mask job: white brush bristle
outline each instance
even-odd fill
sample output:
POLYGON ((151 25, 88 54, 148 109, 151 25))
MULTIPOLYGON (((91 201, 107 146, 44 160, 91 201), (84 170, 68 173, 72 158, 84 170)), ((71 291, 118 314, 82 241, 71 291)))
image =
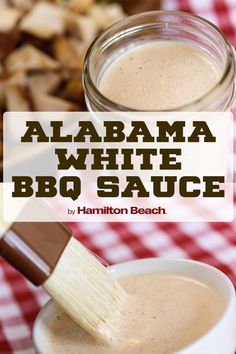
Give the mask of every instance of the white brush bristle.
POLYGON ((92 335, 98 339, 109 340, 110 335, 113 330, 108 323, 114 316, 118 316, 125 298, 125 293, 116 281, 112 277, 107 270, 96 257, 91 254, 79 241, 72 237, 65 249, 52 274, 43 285, 47 292, 54 298, 64 311, 92 335))

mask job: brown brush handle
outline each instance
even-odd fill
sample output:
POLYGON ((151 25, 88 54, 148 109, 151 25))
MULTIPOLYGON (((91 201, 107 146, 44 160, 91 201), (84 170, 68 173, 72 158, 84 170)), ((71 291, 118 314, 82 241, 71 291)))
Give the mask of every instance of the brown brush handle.
POLYGON ((0 240, 0 254, 13 266, 35 285, 38 286, 44 283, 53 271, 59 259, 71 236, 71 231, 65 224, 58 222, 14 222, 0 240))

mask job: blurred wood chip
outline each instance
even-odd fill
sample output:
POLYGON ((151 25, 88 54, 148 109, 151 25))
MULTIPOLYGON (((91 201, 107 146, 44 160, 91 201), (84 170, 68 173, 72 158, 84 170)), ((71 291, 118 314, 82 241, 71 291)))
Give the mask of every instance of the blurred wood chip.
POLYGON ((15 27, 17 23, 21 17, 22 16, 22 12, 20 10, 10 7, 5 7, 1 6, 1 1, 0 3, 0 33, 8 33, 12 31, 15 27))
POLYGON ((17 42, 18 36, 18 32, 16 28, 16 26, 18 22, 22 15, 22 12, 16 9, 9 7, 5 7, 1 6, 1 1, 0 4, 0 60, 4 59, 14 48, 17 42))
POLYGON ((32 9, 29 13, 25 15, 21 21, 19 26, 20 30, 34 35, 41 38, 45 39, 49 39, 56 35, 60 35, 60 34, 64 33, 65 28, 65 24, 66 10, 59 6, 58 5, 44 2, 38 2, 32 9))
POLYGON ((65 37, 56 37, 54 40, 52 45, 54 57, 66 68, 72 69, 75 70, 75 69, 82 70, 83 63, 83 59, 78 49, 74 43, 72 39, 65 37))
POLYGON ((31 9, 35 2, 35 0, 11 0, 11 5, 17 9, 21 10, 23 12, 29 11, 31 9))
POLYGON ((78 105, 58 97, 53 96, 45 94, 45 93, 38 92, 37 90, 33 90, 32 93, 32 97, 34 105, 34 110, 37 111, 55 111, 53 112, 62 111, 74 111, 79 110, 79 106, 78 105))
POLYGON ((27 80, 26 76, 24 72, 20 71, 21 72, 17 72, 7 78, 9 79, 6 80, 6 84, 15 85, 25 87, 27 86, 27 80))
POLYGON ((88 13, 91 17, 96 22, 99 27, 99 28, 104 29, 116 22, 120 20, 126 16, 120 4, 115 3, 109 4, 101 3, 103 4, 95 4, 90 7, 88 11, 88 13))
POLYGON ((3 6, 7 7, 9 4, 8 0, 1 0, 1 6, 3 6))
POLYGON ((84 58, 84 57, 90 44, 91 43, 86 43, 83 41, 75 37, 71 37, 71 42, 72 40, 73 44, 80 55, 82 59, 83 62, 84 58))
POLYGON ((6 101, 6 106, 8 111, 31 111, 32 107, 30 101, 28 91, 20 86, 14 85, 6 85, 5 89, 6 101))
POLYGON ((67 17, 66 23, 67 31, 72 35, 77 37, 81 39, 81 41, 85 44, 90 44, 92 41, 97 35, 99 31, 99 28, 97 24, 90 16, 82 15, 77 15, 70 13, 67 17))
POLYGON ((16 30, 14 30, 8 33, 0 33, 0 60, 3 60, 15 47, 17 43, 18 39, 18 31, 16 30))
POLYGON ((3 112, 0 112, 0 132, 4 131, 3 130, 3 112))
POLYGON ((85 13, 94 2, 94 0, 68 0, 68 3, 69 9, 75 12, 80 13, 85 13))
POLYGON ((33 46, 29 44, 25 44, 8 55, 4 62, 5 69, 9 72, 24 71, 38 69, 56 69, 60 66, 58 62, 43 52, 39 50, 33 46))
POLYGON ((68 100, 75 101, 75 102, 82 101, 84 97, 82 79, 80 78, 73 78, 69 80, 68 80, 63 90, 62 89, 61 97, 68 100))
POLYGON ((0 106, 3 107, 4 107, 6 102, 5 101, 6 95, 5 97, 5 92, 4 81, 2 80, 0 80, 0 106))
POLYGON ((45 72, 43 73, 34 73, 28 76, 27 81, 30 90, 34 90, 36 87, 38 92, 45 93, 53 93, 57 88, 59 86, 62 79, 60 73, 50 72, 45 72))
POLYGON ((161 0, 118 0, 119 2, 122 6, 125 12, 130 15, 148 11, 159 10, 161 7, 161 0))

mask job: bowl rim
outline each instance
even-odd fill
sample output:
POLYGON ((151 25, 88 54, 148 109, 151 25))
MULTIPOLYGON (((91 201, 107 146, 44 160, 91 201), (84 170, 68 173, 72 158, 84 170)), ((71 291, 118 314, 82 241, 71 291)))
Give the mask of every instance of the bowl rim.
MULTIPOLYGON (((139 264, 148 265, 159 263, 174 263, 191 264, 197 267, 199 267, 213 273, 218 276, 218 277, 227 289, 227 296, 226 303, 224 311, 215 324, 205 333, 200 337, 194 341, 190 344, 176 352, 173 354, 186 354, 191 350, 196 349, 201 344, 203 340, 207 340, 209 337, 213 336, 232 310, 235 309, 236 298, 235 293, 235 289, 231 281, 228 276, 217 268, 213 266, 203 262, 189 259, 181 258, 163 257, 150 257, 152 258, 137 259, 116 264, 109 267, 109 270, 112 274, 117 272, 118 273, 131 265, 139 264)), ((42 349, 37 338, 37 333, 38 327, 44 318, 47 317, 48 310, 52 310, 55 305, 55 301, 51 297, 47 302, 42 308, 35 319, 32 332, 32 336, 33 346, 37 354, 46 354, 42 349)), ((118 278, 125 276, 124 274, 116 277, 118 278)), ((148 271, 144 272, 140 273, 141 274, 148 273, 148 271)), ((181 274, 181 272, 176 272, 176 274, 181 274)), ((193 280, 198 278, 193 276, 193 280)), ((191 274, 189 271, 189 275, 191 278, 191 274)), ((127 272, 128 277, 129 272, 127 272)))

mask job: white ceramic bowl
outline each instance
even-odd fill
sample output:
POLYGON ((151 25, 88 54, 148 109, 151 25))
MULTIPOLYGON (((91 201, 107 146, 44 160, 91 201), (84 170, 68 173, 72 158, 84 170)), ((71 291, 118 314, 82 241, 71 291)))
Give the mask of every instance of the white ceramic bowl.
MULTIPOLYGON (((113 275, 117 278, 145 273, 156 272, 164 272, 184 275, 192 277, 209 284, 216 288, 225 300, 226 304, 224 313, 214 327, 204 335, 190 345, 179 351, 175 354, 234 354, 236 349, 236 300, 234 287, 228 277, 217 269, 204 263, 189 260, 179 259, 155 258, 149 259, 137 260, 113 266, 110 269, 113 275)), ((44 348, 45 336, 47 329, 47 324, 55 308, 55 303, 51 300, 44 307, 39 314, 35 322, 33 330, 33 341, 35 349, 38 354, 48 354, 44 348)))

